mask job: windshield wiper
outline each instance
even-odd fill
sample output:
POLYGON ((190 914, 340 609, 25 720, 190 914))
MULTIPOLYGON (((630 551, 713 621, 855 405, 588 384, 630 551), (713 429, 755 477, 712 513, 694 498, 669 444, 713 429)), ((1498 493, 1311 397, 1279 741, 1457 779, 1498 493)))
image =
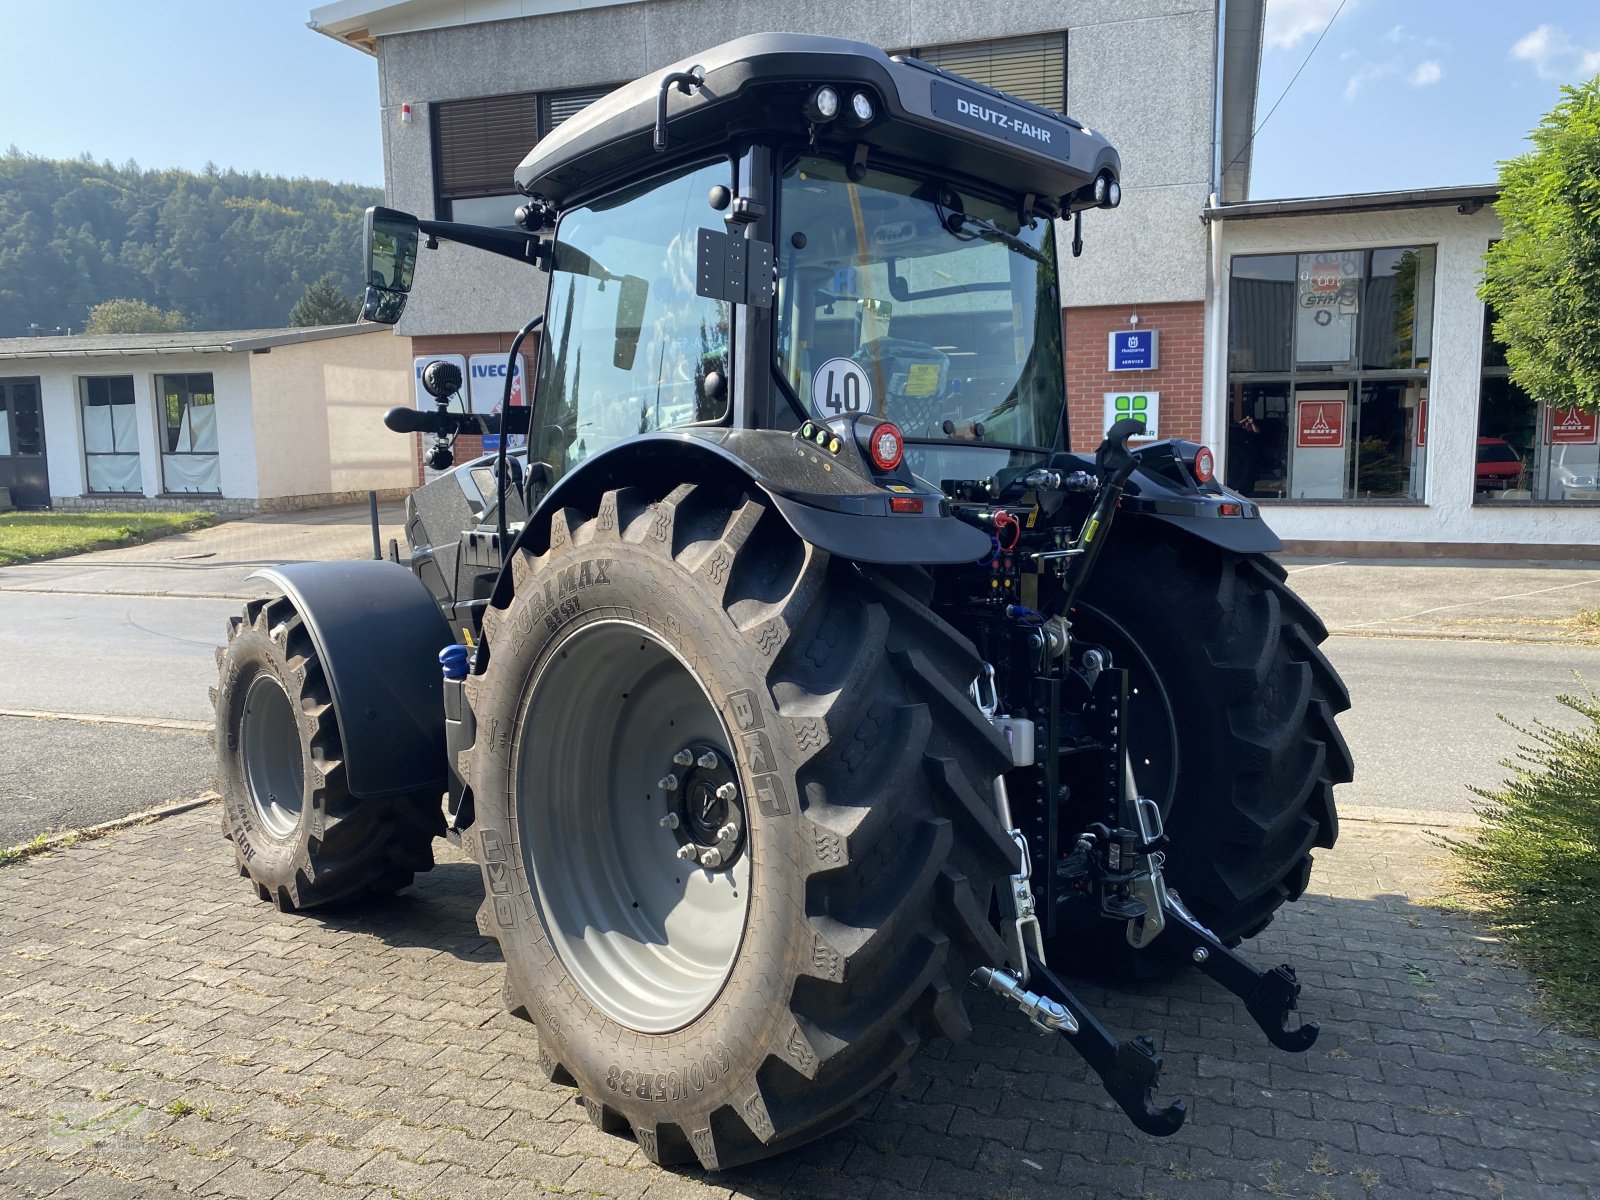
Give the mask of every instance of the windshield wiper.
POLYGON ((1008 232, 987 219, 973 216, 959 211, 950 211, 945 225, 956 236, 969 229, 977 236, 986 240, 1000 243, 1034 261, 1043 264, 1048 264, 1048 258, 1036 248, 1028 244, 1016 235, 1008 232))

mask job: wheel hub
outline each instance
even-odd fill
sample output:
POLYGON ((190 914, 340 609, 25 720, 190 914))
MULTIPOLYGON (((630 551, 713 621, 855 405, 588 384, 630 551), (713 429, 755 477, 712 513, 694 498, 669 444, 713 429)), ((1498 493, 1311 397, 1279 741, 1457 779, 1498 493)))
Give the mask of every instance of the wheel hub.
POLYGON ((706 870, 726 870, 737 860, 744 847, 746 820, 736 772, 727 754, 706 742, 694 742, 678 750, 660 784, 669 812, 659 823, 673 832, 678 843, 677 857, 684 861, 692 860, 706 870))

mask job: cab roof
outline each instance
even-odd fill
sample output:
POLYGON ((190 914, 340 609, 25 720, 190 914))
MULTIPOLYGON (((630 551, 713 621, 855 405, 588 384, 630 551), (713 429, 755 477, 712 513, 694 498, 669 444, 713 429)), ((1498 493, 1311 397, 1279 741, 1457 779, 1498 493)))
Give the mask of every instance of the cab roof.
POLYGON ((803 111, 806 99, 822 84, 837 89, 844 109, 854 91, 866 91, 874 103, 875 119, 858 129, 836 120, 816 128, 817 144, 848 148, 859 144, 899 159, 934 164, 943 173, 963 174, 1020 196, 1030 193, 1045 205, 1069 209, 1074 195, 1102 174, 1117 179, 1121 160, 1106 139, 1069 118, 908 56, 892 56, 867 43, 814 35, 771 33, 740 37, 668 66, 613 91, 566 121, 531 150, 516 170, 516 185, 524 194, 543 197, 559 209, 651 170, 654 163, 708 152, 744 137, 810 139, 811 129, 803 111), (669 87, 666 156, 652 150, 658 100, 666 77, 699 67, 705 83, 688 95, 669 87))

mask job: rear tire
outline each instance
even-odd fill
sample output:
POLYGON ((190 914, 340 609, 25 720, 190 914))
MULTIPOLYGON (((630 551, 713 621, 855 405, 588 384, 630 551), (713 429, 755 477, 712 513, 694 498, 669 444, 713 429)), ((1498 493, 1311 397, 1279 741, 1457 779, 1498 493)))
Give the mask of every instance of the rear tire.
POLYGON ((243 616, 230 619, 227 644, 218 650, 219 684, 213 694, 224 834, 233 842, 240 875, 249 877, 260 896, 286 911, 307 909, 361 895, 393 893, 433 866, 432 840, 444 832, 440 796, 427 790, 376 799, 354 798, 346 786, 339 726, 327 682, 309 632, 291 600, 279 597, 247 602, 243 616))
MULTIPOLYGON (((1129 757, 1139 791, 1160 803, 1170 839, 1164 877, 1198 918, 1230 946, 1263 930, 1285 902, 1298 899, 1308 885, 1314 848, 1332 848, 1339 830, 1332 788, 1352 778, 1352 759, 1334 718, 1350 706, 1348 691, 1319 647, 1328 634, 1321 621, 1287 586, 1285 570, 1265 555, 1239 555, 1193 538, 1170 536, 1131 522, 1108 543, 1074 616, 1074 638, 1109 647, 1116 665, 1130 669, 1129 757)), ((1060 927, 1049 948, 1054 963, 1097 965, 1100 974, 1149 978, 1178 965, 1159 938, 1142 952, 1126 944, 1123 924, 1084 914, 1060 927)))
POLYGON ((476 822, 463 841, 483 867, 486 891, 479 929, 499 940, 507 962, 507 1007, 537 1024, 542 1066, 550 1078, 576 1083, 592 1121, 609 1132, 633 1132, 648 1159, 721 1169, 774 1154, 848 1123, 863 1096, 897 1076, 927 1038, 969 1031, 963 996, 972 966, 1001 961, 1004 951, 986 918, 997 879, 1016 870, 1015 851, 992 812, 990 785, 1007 752, 965 692, 979 665, 973 648, 918 600, 886 579, 800 542, 777 513, 741 489, 683 485, 661 500, 634 489, 606 493, 594 513, 565 509, 553 515, 548 551, 514 559, 515 598, 484 620, 487 672, 468 681, 479 737, 470 755, 476 822), (675 857, 684 837, 659 822, 697 784, 695 755, 683 756, 684 783, 662 789, 675 746, 693 741, 713 762, 731 756, 744 835, 731 870, 709 871, 675 857), (719 887, 735 916, 719 916, 699 900, 719 887))

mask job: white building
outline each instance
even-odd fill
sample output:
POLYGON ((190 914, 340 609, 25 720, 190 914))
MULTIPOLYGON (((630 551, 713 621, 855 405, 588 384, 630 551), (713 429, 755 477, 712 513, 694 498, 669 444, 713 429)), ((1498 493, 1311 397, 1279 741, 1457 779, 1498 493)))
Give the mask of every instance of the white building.
POLYGON ((1509 556, 1588 557, 1600 549, 1600 494, 1595 416, 1547 410, 1512 385, 1477 292, 1485 251, 1501 232, 1492 185, 1234 204, 1208 209, 1219 268, 1209 302, 1214 324, 1208 343, 1206 438, 1223 449, 1228 486, 1260 500, 1268 521, 1297 550, 1341 553, 1472 553, 1509 556))
POLYGON ((387 407, 412 403, 410 344, 379 325, 267 330, 0 339, 0 484, 15 507, 71 509, 199 508, 235 512, 310 507, 365 498, 369 489, 397 497, 415 484, 412 441, 387 433, 380 420, 387 407))

